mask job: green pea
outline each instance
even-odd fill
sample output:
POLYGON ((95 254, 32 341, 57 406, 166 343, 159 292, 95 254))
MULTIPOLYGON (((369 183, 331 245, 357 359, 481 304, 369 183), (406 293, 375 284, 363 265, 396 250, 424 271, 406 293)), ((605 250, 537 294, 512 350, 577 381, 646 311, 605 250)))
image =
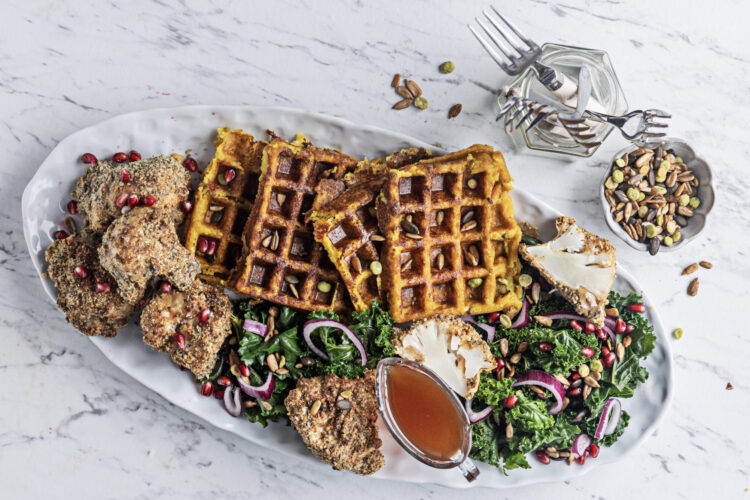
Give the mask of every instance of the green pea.
POLYGON ((440 63, 439 69, 441 73, 447 74, 452 73, 455 69, 455 64, 451 61, 446 61, 441 64, 440 63))
POLYGON ((672 246, 674 242, 672 237, 670 236, 665 236, 663 242, 667 247, 671 247, 672 246))
POLYGON ((427 109, 428 107, 428 103, 427 99, 421 96, 415 98, 413 102, 414 106, 422 110, 427 109))
POLYGON ((683 335, 683 329, 681 328, 677 328, 673 331, 673 335, 676 340, 679 340, 683 335))
POLYGON ((483 278, 472 278, 467 281, 467 284, 470 288, 475 289, 482 285, 483 280, 481 279, 483 278))
POLYGON ((626 165, 625 160, 622 158, 618 158, 615 162, 615 163, 617 166, 622 168, 623 167, 626 165))
POLYGON ((681 206, 686 206, 689 204, 690 200, 690 196, 686 194, 684 194, 680 196, 679 202, 681 206))
POLYGON ((645 218, 648 213, 649 210, 647 206, 640 206, 638 209, 638 216, 641 218, 645 218))
POLYGON ((325 281, 321 281, 317 283, 317 288, 321 293, 326 293, 330 292, 332 288, 331 284, 325 281))
POLYGON ((639 194, 639 190, 631 187, 632 188, 628 188, 627 192, 627 196, 630 200, 635 201, 638 199, 639 194))
POLYGON ((696 197, 692 197, 691 199, 690 197, 689 205, 691 208, 696 209, 700 206, 700 199, 696 197))
POLYGON ((620 170, 615 170, 612 174, 611 178, 616 182, 619 184, 619 183, 623 182, 624 178, 624 173, 620 170))
POLYGON ((373 274, 378 275, 382 274, 382 264, 378 261, 375 261, 371 262, 369 267, 373 274))

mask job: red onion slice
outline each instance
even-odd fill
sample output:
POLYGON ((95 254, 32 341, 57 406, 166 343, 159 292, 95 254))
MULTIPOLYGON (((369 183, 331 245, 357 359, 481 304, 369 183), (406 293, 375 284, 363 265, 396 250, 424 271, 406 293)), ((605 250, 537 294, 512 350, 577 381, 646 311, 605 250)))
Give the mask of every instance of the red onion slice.
POLYGON ((239 387, 232 386, 228 386, 225 390, 223 399, 224 407, 229 414, 234 417, 239 417, 242 412, 241 392, 239 387))
POLYGON ((609 398, 605 403, 595 434, 595 439, 601 439, 606 435, 611 434, 616 428, 622 412, 621 404, 619 400, 614 398, 609 398))
POLYGON ((303 336, 308 346, 318 356, 325 360, 329 359, 326 353, 315 346, 311 339, 311 335, 314 330, 324 327, 329 327, 342 330, 359 351, 361 358, 361 365, 365 366, 367 362, 367 357, 364 346, 360 339, 345 325, 335 320, 323 319, 314 319, 306 322, 303 326, 303 336))
POLYGON ((616 324, 616 318, 612 316, 605 316, 604 321, 605 325, 609 327, 610 329, 614 329, 616 324))
POLYGON ((246 319, 242 326, 243 330, 251 332, 264 338, 267 332, 267 327, 265 324, 255 321, 246 319))
POLYGON ((574 439, 573 444, 571 448, 571 452, 579 457, 583 455, 591 444, 592 440, 587 434, 583 433, 577 435, 574 439))
POLYGON ((529 322, 529 300, 524 299, 521 309, 513 322, 510 327, 512 329, 519 329, 525 327, 529 322))
POLYGON ((473 398, 465 400, 465 409, 471 423, 474 424, 480 422, 485 419, 489 417, 492 413, 494 406, 488 406, 480 412, 473 412, 472 406, 473 398))
POLYGON ((563 402, 565 395, 565 391, 563 385, 552 376, 540 370, 530 370, 519 377, 512 387, 517 387, 527 385, 536 385, 550 391, 555 398, 555 403, 548 410, 550 415, 555 415, 562 410, 563 402))
POLYGON ((552 311, 554 312, 549 312, 543 315, 553 320, 562 319, 567 319, 583 321, 589 321, 584 317, 573 313, 562 311, 552 311))
POLYGON ((616 345, 616 336, 613 330, 605 323, 602 327, 603 330, 607 333, 610 338, 613 345, 616 345))
POLYGON ((464 321, 475 325, 487 333, 487 342, 491 342, 494 340, 496 332, 495 328, 488 324, 482 323, 477 322, 472 316, 464 316, 460 318, 464 321))
POLYGON ((275 386, 275 379, 272 373, 270 371, 266 380, 261 386, 253 386, 244 382, 241 377, 237 377, 237 382, 244 393, 251 397, 263 400, 269 400, 272 394, 275 386))

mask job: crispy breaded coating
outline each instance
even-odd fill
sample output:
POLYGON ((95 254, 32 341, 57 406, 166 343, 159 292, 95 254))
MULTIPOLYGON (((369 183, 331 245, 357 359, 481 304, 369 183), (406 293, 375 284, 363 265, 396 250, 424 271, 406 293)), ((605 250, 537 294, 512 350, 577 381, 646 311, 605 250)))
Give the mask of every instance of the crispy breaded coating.
POLYGON ((72 235, 64 239, 53 241, 44 255, 48 263, 47 273, 57 289, 57 306, 66 313, 66 320, 85 335, 112 337, 116 335, 118 329, 125 326, 135 311, 135 307, 120 297, 115 281, 99 264, 95 248, 95 242, 92 236, 72 235), (104 293, 98 293, 95 288, 97 283, 108 283, 111 291, 104 293), (87 270, 88 276, 84 278, 77 277, 74 270, 79 265, 87 270))
POLYGON ((143 341, 154 350, 170 355, 175 363, 188 369, 201 379, 209 376, 217 360, 217 355, 227 336, 231 334, 231 322, 232 304, 223 288, 205 283, 198 279, 183 292, 174 290, 169 293, 157 292, 143 311, 141 318, 141 325, 143 332, 143 341), (208 309, 211 313, 206 323, 201 323, 200 316, 203 309, 208 309), (186 346, 182 349, 175 338, 176 333, 183 334, 186 346))
POLYGON ((137 302, 144 294, 151 279, 157 277, 165 279, 178 289, 184 290, 192 284, 200 270, 200 265, 196 258, 180 244, 175 228, 174 221, 168 211, 143 207, 137 207, 114 221, 103 235, 101 246, 98 251, 100 263, 115 279, 120 289, 120 294, 131 303, 137 302))
POLYGON ((175 157, 163 155, 151 157, 135 162, 118 164, 108 161, 102 161, 88 167, 86 173, 77 180, 72 196, 78 203, 78 209, 83 217, 84 225, 93 231, 100 232, 104 231, 112 221, 121 215, 122 208, 117 206, 117 198, 124 193, 137 195, 141 200, 148 196, 156 197, 155 208, 168 209, 175 221, 181 222, 184 216, 183 212, 179 209, 179 204, 189 197, 190 174, 175 157), (121 172, 125 168, 131 177, 128 183, 122 181, 121 172))
POLYGON ((369 370, 360 378, 352 380, 332 375, 298 379, 296 388, 290 392, 285 401, 290 421, 314 455, 337 470, 350 470, 360 474, 372 474, 384 466, 384 457, 379 449, 382 443, 378 435, 377 422, 377 406, 374 387, 375 381, 375 370, 369 370))

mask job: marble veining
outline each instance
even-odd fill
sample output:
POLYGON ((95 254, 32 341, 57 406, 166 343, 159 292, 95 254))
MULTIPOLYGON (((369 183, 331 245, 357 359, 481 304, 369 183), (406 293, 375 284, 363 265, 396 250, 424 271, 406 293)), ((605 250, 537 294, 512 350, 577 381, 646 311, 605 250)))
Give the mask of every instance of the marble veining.
MULTIPOLYGON (((402 132, 456 149, 479 141, 502 149, 517 184, 604 236, 610 235, 601 213, 597 189, 603 165, 625 142, 614 134, 594 158, 569 162, 536 157, 515 149, 492 121, 497 90, 507 79, 483 53, 464 26, 486 6, 484 2, 419 1, 407 2, 284 1, 259 3, 220 1, 57 2, 8 0, 0 6, 3 28, 0 32, 0 201, 0 370, 5 382, 0 393, 0 484, 3 498, 227 498, 304 496, 308 498, 453 498, 462 494, 485 498, 695 498, 710 494, 717 498, 746 498, 750 482, 746 413, 750 402, 750 338, 745 330, 749 278, 750 211, 745 110, 750 106, 750 57, 746 32, 738 21, 750 15, 750 6, 738 0, 708 4, 694 2, 574 1, 494 2, 536 40, 607 49, 632 107, 657 107, 673 112, 670 135, 687 140, 713 168, 717 201, 703 234, 682 251, 650 258, 615 239, 619 261, 633 273, 659 307, 667 329, 682 327, 686 335, 673 343, 676 393, 671 410, 655 435, 625 460, 569 482, 497 492, 483 489, 458 492, 435 486, 376 481, 331 471, 322 465, 293 461, 272 450, 254 447, 176 408, 111 365, 89 341, 67 326, 41 289, 23 243, 19 202, 23 188, 50 150, 69 133, 123 112, 189 104, 256 104, 300 107, 402 132), (390 111, 397 98, 388 85, 395 71, 416 79, 430 102, 429 110, 390 111), (698 259, 712 260, 715 268, 702 272, 699 296, 689 299, 680 269, 698 259), (443 77, 436 67, 447 58, 456 62, 456 73, 443 77), (460 101, 464 113, 448 122, 447 108, 460 101)), ((115 150, 116 144, 91 147, 115 150)))

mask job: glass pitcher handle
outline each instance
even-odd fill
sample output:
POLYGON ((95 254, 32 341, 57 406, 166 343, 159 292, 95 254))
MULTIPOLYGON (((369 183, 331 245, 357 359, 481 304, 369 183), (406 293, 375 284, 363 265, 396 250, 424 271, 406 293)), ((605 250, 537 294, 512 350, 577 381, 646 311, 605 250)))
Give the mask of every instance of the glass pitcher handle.
POLYGON ((470 482, 474 481, 478 476, 480 472, 474 463, 467 457, 463 462, 460 463, 458 467, 467 481, 470 482))

